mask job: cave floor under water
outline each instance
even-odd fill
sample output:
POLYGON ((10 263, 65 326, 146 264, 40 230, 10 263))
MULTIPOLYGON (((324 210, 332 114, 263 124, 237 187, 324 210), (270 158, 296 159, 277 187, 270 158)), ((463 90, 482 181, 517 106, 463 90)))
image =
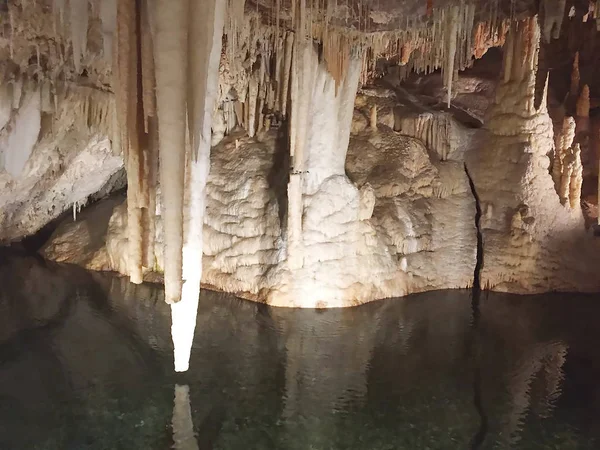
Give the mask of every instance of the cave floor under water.
POLYGON ((483 293, 475 315, 470 291, 441 291, 376 302, 352 309, 319 311, 271 308, 214 292, 202 291, 190 372, 173 374, 169 311, 159 285, 130 285, 125 279, 52 264, 30 257, 0 254, 0 450, 157 449, 296 450, 463 449, 598 449, 600 440, 600 297, 571 294, 524 296, 483 293))

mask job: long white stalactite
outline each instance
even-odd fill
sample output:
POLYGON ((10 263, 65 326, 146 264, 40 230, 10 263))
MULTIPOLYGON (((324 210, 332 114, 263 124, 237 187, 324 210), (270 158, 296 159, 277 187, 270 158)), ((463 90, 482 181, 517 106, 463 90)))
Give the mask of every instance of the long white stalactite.
POLYGON ((165 262, 165 300, 170 304, 180 301, 182 289, 183 210, 186 140, 187 57, 189 0, 155 0, 153 17, 154 37, 154 57, 156 73, 156 91, 159 138, 160 180, 162 196, 162 215, 164 223, 165 241, 164 256, 165 262))
POLYGON ((211 133, 211 124, 218 94, 218 79, 226 5, 222 0, 191 0, 189 39, 189 78, 188 109, 190 136, 192 151, 189 158, 186 185, 188 192, 186 240, 183 255, 183 285, 181 301, 171 305, 172 321, 172 336, 175 352, 175 371, 184 371, 188 369, 196 322, 202 272, 203 238, 203 229, 205 206, 205 191, 210 165, 211 133))

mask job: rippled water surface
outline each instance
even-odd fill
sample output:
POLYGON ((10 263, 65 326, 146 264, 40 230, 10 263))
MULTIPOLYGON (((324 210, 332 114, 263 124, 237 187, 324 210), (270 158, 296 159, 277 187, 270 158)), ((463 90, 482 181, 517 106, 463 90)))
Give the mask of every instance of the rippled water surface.
POLYGON ((323 311, 274 309, 203 290, 190 371, 185 374, 172 374, 169 309, 164 303, 162 288, 151 285, 135 286, 119 278, 54 265, 31 258, 0 255, 0 450, 153 449, 296 450, 463 449, 600 449, 600 297, 563 294, 524 297, 485 293, 474 316, 470 291, 443 291, 377 302, 353 309, 323 311))

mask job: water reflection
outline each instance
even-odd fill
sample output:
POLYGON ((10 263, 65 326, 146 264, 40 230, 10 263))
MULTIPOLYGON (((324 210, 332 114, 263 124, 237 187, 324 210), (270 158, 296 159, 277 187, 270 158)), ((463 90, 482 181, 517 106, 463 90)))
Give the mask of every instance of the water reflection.
POLYGON ((189 386, 175 384, 175 395, 174 402, 172 423, 174 447, 175 450, 199 450, 198 443, 195 436, 190 401, 189 390, 189 386))
POLYGON ((0 436, 0 448, 15 449, 249 449, 404 449, 597 448, 600 411, 600 360, 595 343, 600 333, 595 320, 600 314, 600 305, 593 297, 561 295, 518 297, 495 294, 481 298, 478 319, 474 324, 469 291, 446 291, 375 303, 350 310, 318 311, 273 309, 220 294, 204 292, 201 298, 190 370, 187 374, 172 374, 170 312, 161 289, 151 285, 132 286, 126 280, 13 256, 0 263, 0 436))

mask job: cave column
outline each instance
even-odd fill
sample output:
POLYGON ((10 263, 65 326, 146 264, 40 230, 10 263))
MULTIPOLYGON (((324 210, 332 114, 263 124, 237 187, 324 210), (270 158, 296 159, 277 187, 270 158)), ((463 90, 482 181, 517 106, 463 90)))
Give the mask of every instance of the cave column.
POLYGON ((290 153, 292 165, 288 187, 288 266, 293 270, 303 267, 303 252, 302 219, 304 207, 304 196, 314 194, 323 181, 334 175, 345 175, 345 160, 349 142, 352 117, 361 69, 361 59, 348 47, 341 47, 340 51, 345 53, 337 62, 342 70, 335 70, 342 78, 336 80, 328 68, 332 67, 332 62, 320 61, 315 46, 309 41, 302 42, 298 37, 295 43, 291 85, 290 144, 290 153))
POLYGON ((303 39, 297 39, 293 53, 291 72, 292 76, 291 80, 290 131, 290 153, 291 169, 288 187, 288 263, 291 269, 299 269, 303 266, 302 231, 302 214, 303 210, 302 191, 303 173, 305 165, 305 150, 307 139, 311 101, 313 90, 315 74, 318 64, 318 58, 311 42, 303 39))

